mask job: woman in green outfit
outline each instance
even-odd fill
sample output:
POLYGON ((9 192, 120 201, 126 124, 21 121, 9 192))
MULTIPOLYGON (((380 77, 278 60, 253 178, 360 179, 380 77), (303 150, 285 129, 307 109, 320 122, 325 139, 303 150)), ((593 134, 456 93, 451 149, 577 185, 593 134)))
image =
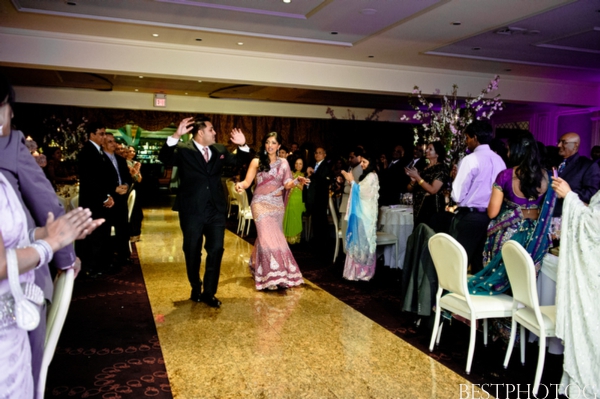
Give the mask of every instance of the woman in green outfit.
MULTIPOLYGON (((300 243, 302 230, 302 216, 305 211, 305 206, 302 199, 302 185, 297 185, 289 191, 287 201, 283 223, 283 231, 287 241, 290 244, 295 244, 300 243)), ((294 164, 293 178, 295 179, 300 176, 305 177, 304 168, 304 163, 302 158, 297 158, 294 164)))

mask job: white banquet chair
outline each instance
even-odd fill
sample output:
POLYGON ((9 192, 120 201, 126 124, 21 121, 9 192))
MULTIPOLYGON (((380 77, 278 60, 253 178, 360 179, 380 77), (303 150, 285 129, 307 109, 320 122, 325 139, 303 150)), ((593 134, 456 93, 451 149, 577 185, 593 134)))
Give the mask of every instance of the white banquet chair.
POLYGON ((529 253, 518 242, 510 240, 502 246, 502 255, 511 286, 513 297, 511 334, 504 362, 504 368, 508 367, 515 341, 517 324, 520 324, 520 345, 521 363, 525 365, 525 328, 539 336, 539 352, 532 394, 537 395, 544 366, 546 347, 546 338, 555 337, 556 315, 556 306, 539 306, 539 302, 536 284, 536 275, 534 263, 529 253))
POLYGON ((512 298, 506 294, 492 295, 469 295, 467 281, 467 274, 468 258, 464 249, 461 244, 448 234, 438 233, 429 240, 428 245, 430 252, 438 277, 438 290, 436 294, 436 305, 434 326, 430 342, 429 350, 433 352, 434 344, 439 344, 442 327, 440 320, 442 309, 458 315, 470 321, 470 338, 467 358, 466 373, 470 374, 475 345, 477 320, 483 319, 484 345, 487 346, 488 330, 488 318, 510 317, 512 313, 512 298), (444 290, 450 291, 447 295, 441 296, 444 290))
POLYGON ((54 290, 52 302, 48 307, 47 316, 47 324, 44 349, 38 381, 36 397, 43 399, 46 382, 48 368, 53 358, 61 331, 65 321, 71 300, 75 278, 73 269, 68 269, 58 275, 54 283, 54 290))
POLYGON ((228 194, 228 213, 227 218, 229 218, 231 214, 231 210, 232 206, 237 206, 239 212, 240 205, 237 198, 235 191, 235 183, 232 179, 227 179, 226 183, 228 194))
POLYGON ((244 229, 246 229, 246 235, 248 235, 251 223, 253 219, 252 212, 248 200, 247 192, 245 190, 240 193, 236 193, 236 197, 238 204, 239 209, 238 214, 238 227, 237 231, 243 238, 244 234, 244 229))
POLYGON ((329 210, 332 221, 333 222, 336 239, 335 249, 333 259, 334 264, 336 260, 339 252, 340 245, 344 239, 344 233, 341 229, 341 222, 339 218, 331 194, 329 197, 329 210))
MULTIPOLYGON (((127 200, 128 214, 128 222, 130 222, 131 217, 136 198, 136 190, 132 189, 129 195, 127 200)), ((131 240, 128 241, 130 253, 132 252, 131 240)))

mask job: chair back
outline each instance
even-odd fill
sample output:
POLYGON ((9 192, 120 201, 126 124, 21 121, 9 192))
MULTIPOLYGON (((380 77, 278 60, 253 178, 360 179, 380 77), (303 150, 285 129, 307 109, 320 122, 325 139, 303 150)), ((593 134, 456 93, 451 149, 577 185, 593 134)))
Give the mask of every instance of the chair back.
POLYGON ((334 202, 331 195, 329 197, 329 211, 331 216, 332 222, 333 222, 336 234, 336 237, 339 237, 341 233, 340 231, 339 224, 339 220, 336 208, 335 207, 334 202))
POLYGON ((226 184, 230 200, 236 200, 235 189, 235 184, 232 179, 228 179, 226 182, 226 184))
POLYGON ((524 249, 522 245, 515 241, 509 240, 502 246, 502 257, 506 268, 512 291, 514 300, 528 307, 534 311, 539 321, 543 320, 539 308, 539 301, 537 291, 535 265, 529 253, 524 249))
POLYGON ((438 277, 439 287, 464 297, 471 308, 470 297, 467 286, 467 276, 468 258, 462 245, 451 236, 444 233, 437 233, 428 241, 428 246, 438 277))
POLYGON ((75 278, 73 269, 67 269, 58 276, 54 283, 54 292, 52 302, 48 309, 45 342, 37 388, 38 393, 37 397, 41 398, 44 397, 44 393, 48 368, 54 355, 59 337, 66 318, 71 300, 75 278))
POLYGON ((134 189, 132 189, 128 197, 127 203, 128 211, 128 221, 130 221, 130 220, 135 202, 136 198, 136 190, 134 189))
POLYGON ((71 203, 71 209, 76 209, 78 207, 79 203, 79 195, 75 195, 75 196, 71 198, 70 205, 71 203))

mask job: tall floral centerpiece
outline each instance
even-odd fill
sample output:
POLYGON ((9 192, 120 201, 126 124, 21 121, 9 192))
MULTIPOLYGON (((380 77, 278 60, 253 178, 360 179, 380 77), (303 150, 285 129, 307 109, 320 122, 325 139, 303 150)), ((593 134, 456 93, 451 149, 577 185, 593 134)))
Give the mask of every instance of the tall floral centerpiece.
POLYGON ((45 133, 44 131, 43 143, 47 147, 60 147, 63 154, 63 160, 75 161, 87 138, 85 127, 87 121, 84 117, 79 124, 76 124, 68 118, 64 122, 59 118, 53 116, 44 120, 45 133))
MULTIPOLYGON (((469 95, 464 101, 457 98, 458 86, 454 83, 451 93, 441 96, 439 88, 434 95, 439 96, 439 111, 434 101, 430 101, 424 97, 419 87, 415 85, 409 102, 416 112, 412 117, 419 122, 414 128, 416 145, 421 139, 424 143, 432 141, 441 141, 444 145, 449 156, 446 158, 448 163, 460 159, 465 155, 466 147, 464 136, 464 129, 475 119, 489 119, 497 111, 502 110, 503 103, 499 99, 499 94, 492 98, 484 98, 490 93, 498 89, 499 78, 497 74, 476 98, 469 95)), ((400 120, 410 120, 405 115, 400 120)))

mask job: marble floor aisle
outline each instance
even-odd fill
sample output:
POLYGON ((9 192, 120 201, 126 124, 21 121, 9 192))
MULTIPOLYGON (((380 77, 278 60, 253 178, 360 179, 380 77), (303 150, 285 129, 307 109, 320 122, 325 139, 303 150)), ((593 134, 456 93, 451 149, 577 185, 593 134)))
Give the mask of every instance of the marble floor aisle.
POLYGON ((301 287, 285 291, 257 292, 246 265, 253 246, 226 230, 225 249, 217 297, 224 302, 220 310, 188 300, 190 291, 185 272, 178 215, 167 208, 145 209, 143 240, 136 244, 173 394, 175 398, 383 398, 458 398, 471 387, 468 381, 308 281, 301 287))

